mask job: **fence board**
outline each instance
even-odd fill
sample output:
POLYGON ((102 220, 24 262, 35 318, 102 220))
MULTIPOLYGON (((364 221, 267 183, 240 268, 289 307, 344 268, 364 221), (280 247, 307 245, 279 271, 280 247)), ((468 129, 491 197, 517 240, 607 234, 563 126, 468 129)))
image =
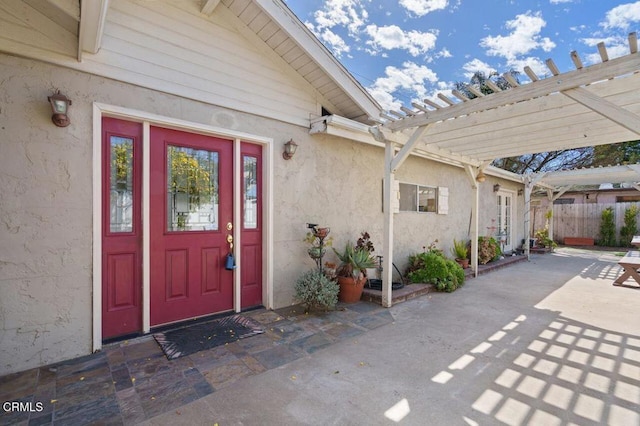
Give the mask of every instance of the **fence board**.
MULTIPOLYGON (((620 234, 620 230, 624 225, 624 212, 634 204, 640 211, 640 203, 636 202, 627 202, 625 203, 612 203, 602 204, 598 203, 578 204, 565 204, 553 205, 553 232, 554 240, 561 243, 565 237, 583 237, 592 238, 597 241, 600 239, 600 228, 602 212, 607 208, 611 207, 614 212, 614 219, 616 226, 616 232, 618 239, 620 234)), ((533 207, 532 218, 532 234, 536 230, 544 228, 546 220, 545 217, 546 209, 542 207, 533 207)), ((640 214, 635 218, 638 223, 640 214)))

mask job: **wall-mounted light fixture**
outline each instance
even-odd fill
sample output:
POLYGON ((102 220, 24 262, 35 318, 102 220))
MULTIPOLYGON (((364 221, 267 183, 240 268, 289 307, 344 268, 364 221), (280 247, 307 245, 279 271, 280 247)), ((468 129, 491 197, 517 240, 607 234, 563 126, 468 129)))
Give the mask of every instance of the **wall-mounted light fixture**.
POLYGON ((52 116, 52 121, 56 126, 61 127, 65 127, 70 124, 70 120, 67 114, 69 105, 73 102, 69 99, 58 90, 54 95, 48 97, 48 100, 50 103, 53 115, 52 116))
POLYGON ((296 144, 292 139, 285 143, 284 147, 283 158, 286 160, 293 158, 298 146, 297 142, 296 144))
POLYGON ((480 183, 484 182, 486 179, 486 177, 483 171, 484 170, 480 170, 477 175, 476 177, 476 181, 480 183))
POLYGON ((524 190, 522 189, 518 189, 517 194, 519 195, 517 196, 522 196, 524 194, 524 190))
POLYGON ((493 187, 493 191, 496 192, 498 192, 500 190, 501 186, 500 184, 495 184, 493 187))

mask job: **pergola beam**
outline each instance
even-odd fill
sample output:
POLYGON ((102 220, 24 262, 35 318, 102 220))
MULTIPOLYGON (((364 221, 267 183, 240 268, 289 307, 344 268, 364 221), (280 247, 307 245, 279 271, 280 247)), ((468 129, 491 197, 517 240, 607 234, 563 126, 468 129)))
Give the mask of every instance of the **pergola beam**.
POLYGON ((480 98, 473 99, 467 102, 461 102, 448 107, 438 106, 438 109, 425 114, 419 114, 389 123, 384 126, 395 131, 428 124, 499 107, 524 101, 548 95, 560 91, 565 91, 598 81, 612 79, 619 76, 633 73, 640 69, 640 54, 635 53, 590 66, 536 81, 480 98))
POLYGON ((569 90, 561 91, 564 95, 583 105, 593 111, 629 130, 640 135, 640 117, 637 115, 619 106, 604 99, 581 87, 577 87, 569 90))

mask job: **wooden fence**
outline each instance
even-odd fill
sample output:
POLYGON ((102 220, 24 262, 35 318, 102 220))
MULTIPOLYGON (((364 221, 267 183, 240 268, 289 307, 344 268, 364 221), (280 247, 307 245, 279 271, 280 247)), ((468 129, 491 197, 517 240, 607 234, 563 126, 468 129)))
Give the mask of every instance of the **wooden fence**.
MULTIPOLYGON (((635 204, 640 210, 640 203, 636 202, 629 202, 627 203, 622 203, 600 204, 596 203, 582 204, 569 204, 553 205, 553 224, 554 228, 553 232, 555 241, 562 243, 565 237, 581 237, 592 238, 597 242, 600 238, 601 215, 604 210, 609 207, 613 209, 616 228, 616 235, 619 240, 620 230, 624 225, 624 218, 625 210, 635 204)), ((532 235, 536 230, 544 228, 546 207, 532 207, 531 223, 532 235)), ((639 225, 640 230, 640 221, 638 217, 636 219, 639 225)))

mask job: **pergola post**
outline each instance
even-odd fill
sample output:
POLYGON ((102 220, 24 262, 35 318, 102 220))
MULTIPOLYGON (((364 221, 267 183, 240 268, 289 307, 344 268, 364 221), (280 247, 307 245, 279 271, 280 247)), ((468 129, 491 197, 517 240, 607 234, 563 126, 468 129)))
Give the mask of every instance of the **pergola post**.
POLYGON ((550 210, 551 212, 551 217, 548 224, 548 238, 552 240, 554 239, 553 209, 554 197, 554 193, 552 189, 547 189, 547 193, 548 203, 549 201, 547 212, 545 215, 545 220, 548 216, 550 210))
POLYGON ((387 140, 385 142, 385 150, 383 196, 383 207, 384 217, 383 238, 382 283, 382 307, 391 307, 392 303, 392 284, 393 262, 393 213, 392 196, 394 192, 395 173, 392 167, 392 162, 394 155, 394 142, 387 140))
POLYGON ((524 249, 528 260, 530 260, 530 245, 531 233, 530 224, 531 202, 531 195, 534 185, 530 176, 526 175, 524 178, 525 187, 524 190, 524 198, 525 202, 524 215, 525 239, 524 249))
POLYGON ((471 214, 471 267, 474 272, 474 276, 478 277, 478 243, 479 221, 478 215, 479 207, 479 185, 476 178, 480 169, 466 164, 465 169, 473 190, 471 214))

